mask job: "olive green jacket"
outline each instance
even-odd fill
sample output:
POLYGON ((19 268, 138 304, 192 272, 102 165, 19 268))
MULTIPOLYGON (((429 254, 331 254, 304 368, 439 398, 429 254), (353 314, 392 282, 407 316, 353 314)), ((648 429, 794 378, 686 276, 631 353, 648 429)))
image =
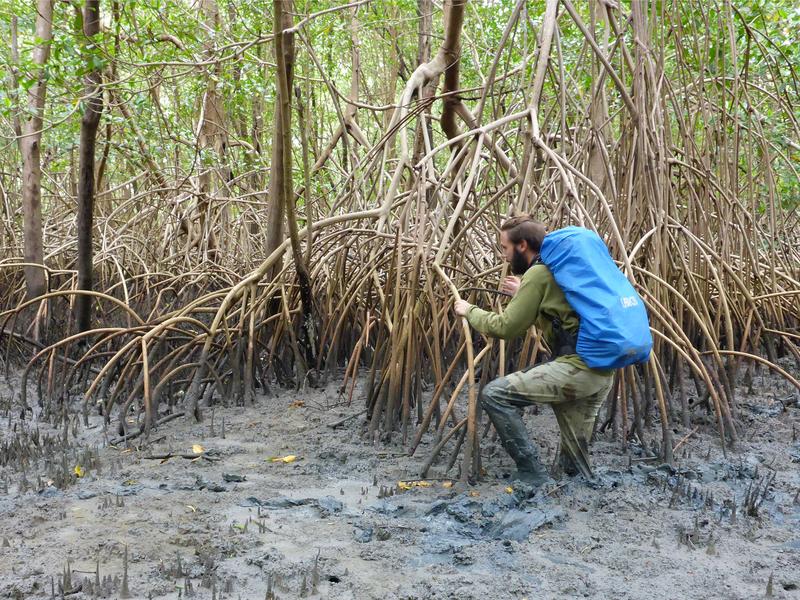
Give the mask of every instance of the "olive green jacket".
MULTIPOLYGON (((509 340, 522 335, 534 324, 542 333, 544 339, 552 349, 554 341, 552 327, 552 319, 558 319, 566 330, 573 333, 577 332, 579 324, 578 316, 568 303, 563 292, 556 282, 548 268, 542 264, 535 264, 529 268, 522 277, 519 289, 502 313, 491 312, 472 306, 468 309, 466 317, 471 326, 480 332, 489 336, 509 340)), ((577 354, 558 356, 557 361, 571 364, 579 368, 605 374, 610 372, 590 369, 577 354)))

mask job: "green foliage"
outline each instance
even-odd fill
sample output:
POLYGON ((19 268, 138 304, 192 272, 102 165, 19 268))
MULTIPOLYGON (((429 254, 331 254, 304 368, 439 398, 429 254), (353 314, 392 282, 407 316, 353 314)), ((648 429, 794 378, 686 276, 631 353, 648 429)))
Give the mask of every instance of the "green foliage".
MULTIPOLYGON (((91 41, 83 37, 79 10, 84 2, 56 2, 50 59, 44 74, 48 84, 44 145, 49 151, 50 168, 65 171, 72 165, 82 109, 85 75, 96 68, 103 72, 106 103, 103 122, 112 126, 109 172, 116 182, 130 178, 129 165, 142 165, 130 123, 125 122, 115 104, 125 102, 143 139, 163 167, 188 175, 221 160, 212 150, 196 155, 197 121, 210 80, 222 98, 230 141, 227 160, 237 170, 256 169, 255 185, 266 188, 276 87, 272 43, 272 1, 218 0, 219 23, 216 29, 208 24, 197 2, 186 0, 133 0, 117 3, 119 14, 112 14, 112 2, 101 1, 102 32, 91 41)), ((657 12, 665 17, 651 28, 663 55, 666 79, 719 88, 710 94, 726 109, 725 126, 730 134, 760 130, 778 152, 776 191, 784 208, 798 205, 797 163, 798 83, 800 8, 794 0, 756 0, 704 14, 697 3, 665 3, 657 12), (732 80, 748 75, 748 91, 731 98, 732 80), (736 44, 735 54, 730 47, 731 34, 736 44)), ((312 150, 320 152, 339 122, 339 111, 345 111, 351 76, 350 10, 338 10, 313 19, 296 35, 295 84, 312 111, 312 150)), ((395 82, 395 100, 416 64, 418 15, 416 0, 363 4, 357 12, 362 73, 360 101, 377 106, 391 103, 387 93, 395 82), (399 82, 388 81, 388 59, 395 54, 401 65, 399 82)), ((8 43, 0 49, 0 70, 17 73, 17 89, 12 91, 7 77, 0 88, 0 125, 5 141, 12 141, 11 122, 15 111, 25 111, 28 92, 38 76, 33 64, 35 3, 19 0, 0 0, 0 36, 11 39, 11 16, 17 16, 20 60, 13 65, 8 43)), ((491 65, 515 2, 476 0, 468 5, 463 33, 462 96, 472 107, 491 65)), ((530 3, 498 61, 498 76, 522 65, 526 67, 496 86, 496 94, 488 99, 483 121, 508 110, 510 105, 524 105, 544 3, 530 3)), ((551 104, 589 93, 593 85, 592 55, 575 24, 562 17, 557 50, 570 68, 563 91, 548 78, 544 92, 551 104)), ((359 124, 372 141, 379 139, 384 125, 381 113, 362 112, 359 124)), ((340 5, 329 0, 295 0, 295 19, 340 5)), ((693 120, 697 145, 711 147, 713 141, 705 138, 710 124, 698 110, 679 116, 693 120)), ((610 114, 618 114, 622 104, 609 77, 604 78, 610 114)), ((323 174, 314 184, 314 193, 325 197, 337 184, 334 177, 323 174)), ((441 9, 433 9, 433 53, 443 36, 441 9)), ((233 193, 248 193, 254 181, 233 179, 233 193)), ((433 144, 444 140, 436 121, 438 106, 434 111, 433 144)), ((583 126, 580 114, 569 112, 567 127, 583 126)), ((574 2, 586 23, 590 23, 588 3, 574 2)), ((693 105, 689 96, 672 108, 678 113, 693 105)), ((556 119, 542 125, 555 134, 562 124, 556 119)), ((635 47, 630 28, 623 35, 628 47, 635 47)), ((617 134, 620 121, 614 118, 608 125, 617 134)), ((740 153, 740 168, 747 168, 746 153, 740 153)), ((297 137, 295 165, 301 164, 297 137)), ((623 11, 630 12, 630 1, 621 3, 623 11)), ((610 60, 621 66, 619 51, 610 60)), ((623 66, 623 77, 632 76, 623 66)), ((595 23, 598 36, 603 25, 595 23)))

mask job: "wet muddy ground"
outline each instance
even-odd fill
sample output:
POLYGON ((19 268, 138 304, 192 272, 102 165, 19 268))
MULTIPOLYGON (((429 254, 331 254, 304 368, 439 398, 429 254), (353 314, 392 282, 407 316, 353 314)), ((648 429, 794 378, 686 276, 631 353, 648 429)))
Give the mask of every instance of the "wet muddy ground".
MULTIPOLYGON (((782 380, 756 379, 752 393, 739 392, 740 444, 724 456, 717 436, 701 414, 689 429, 675 431, 675 444, 689 434, 677 451, 675 469, 646 459, 650 441, 624 449, 606 432, 592 446, 596 481, 564 478, 536 492, 504 480, 511 462, 489 435, 482 444, 483 480, 472 486, 460 483, 438 465, 423 484, 413 483, 432 446, 429 440, 410 458, 399 441, 379 445, 362 440, 363 419, 358 393, 351 407, 344 404, 333 383, 325 390, 284 391, 249 408, 217 408, 198 425, 180 418, 153 430, 149 442, 107 447, 100 417, 92 417, 88 428, 80 426, 67 451, 47 425, 19 421, 6 383, 0 384, 0 398, 7 402, 0 438, 5 465, 0 468, 0 598, 79 598, 329 598, 333 599, 638 598, 800 598, 800 409, 796 395, 782 380), (25 464, 25 446, 40 457, 25 464), (349 415, 354 417, 334 429, 330 424, 349 415)), ((525 417, 545 456, 553 460, 557 437, 555 421, 548 410, 525 417)))

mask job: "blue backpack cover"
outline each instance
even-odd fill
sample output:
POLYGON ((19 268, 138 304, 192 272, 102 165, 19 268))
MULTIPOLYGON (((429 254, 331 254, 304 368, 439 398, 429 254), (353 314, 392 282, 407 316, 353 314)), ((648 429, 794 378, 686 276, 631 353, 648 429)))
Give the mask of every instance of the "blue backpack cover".
POLYGON ((542 262, 549 268, 573 310, 579 315, 580 321, 576 352, 590 368, 612 369, 647 361, 653 345, 646 309, 640 296, 614 262, 605 244, 597 234, 585 228, 571 226, 547 234, 543 241, 540 254, 542 262))

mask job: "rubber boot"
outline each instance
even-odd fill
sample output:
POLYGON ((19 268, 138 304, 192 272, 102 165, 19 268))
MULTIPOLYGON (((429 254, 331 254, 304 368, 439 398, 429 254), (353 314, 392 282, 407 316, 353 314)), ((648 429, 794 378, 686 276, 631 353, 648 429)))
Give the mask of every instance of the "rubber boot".
POLYGON ((503 447, 516 464, 517 470, 513 478, 527 484, 538 487, 546 483, 550 480, 549 474, 539 460, 538 451, 529 438, 524 424, 518 415, 511 416, 499 413, 489 413, 503 447))
POLYGON ((516 464, 517 469, 512 478, 527 484, 537 487, 541 486, 551 480, 547 471, 538 459, 538 453, 529 440, 523 440, 520 445, 519 440, 514 440, 510 440, 508 444, 504 446, 516 464))
POLYGON ((580 472, 574 460, 563 451, 565 450, 562 449, 559 456, 559 465, 563 473, 568 476, 572 477, 577 476, 580 472))

